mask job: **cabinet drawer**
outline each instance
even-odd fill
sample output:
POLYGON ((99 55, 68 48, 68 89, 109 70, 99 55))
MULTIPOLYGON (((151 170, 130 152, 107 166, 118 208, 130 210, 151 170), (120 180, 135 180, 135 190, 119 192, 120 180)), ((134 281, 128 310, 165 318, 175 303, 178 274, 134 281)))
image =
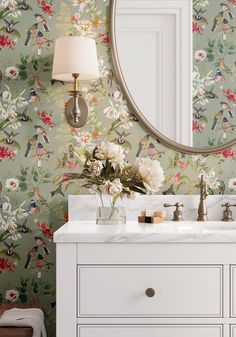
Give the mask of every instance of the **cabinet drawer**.
POLYGON ((84 266, 78 267, 78 315, 94 317, 98 316, 109 317, 131 317, 135 316, 162 317, 222 317, 222 266, 184 266, 167 266, 118 266, 84 266), (146 294, 146 290, 151 288, 156 292, 150 291, 146 294))
POLYGON ((167 326, 161 325, 163 326, 78 326, 78 337, 222 337, 222 326, 218 325, 214 325, 208 326, 207 325, 201 326, 180 325, 174 326, 167 326))

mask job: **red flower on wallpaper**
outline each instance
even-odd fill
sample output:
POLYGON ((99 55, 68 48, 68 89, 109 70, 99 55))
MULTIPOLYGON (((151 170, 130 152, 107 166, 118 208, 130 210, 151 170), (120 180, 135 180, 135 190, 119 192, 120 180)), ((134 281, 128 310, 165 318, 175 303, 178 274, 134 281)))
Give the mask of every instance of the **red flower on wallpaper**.
POLYGON ((220 152, 216 154, 224 158, 225 159, 231 159, 235 157, 236 156, 236 152, 232 150, 232 148, 228 149, 227 149, 221 152, 220 152))
POLYGON ((193 120, 192 127, 193 132, 201 132, 203 130, 203 126, 195 120, 193 120))
POLYGON ((49 1, 49 2, 45 0, 37 0, 38 5, 41 9, 42 7, 42 9, 44 13, 50 15, 48 16, 53 16, 55 14, 53 10, 52 9, 52 1, 49 1))
POLYGON ((42 232, 42 234, 46 237, 51 241, 53 238, 52 228, 51 227, 46 225, 45 223, 41 222, 38 221, 37 224, 38 229, 42 232))
POLYGON ((228 3, 234 6, 236 6, 236 0, 228 0, 228 3))
POLYGON ((7 259, 5 258, 0 258, 0 273, 4 271, 10 271, 14 270, 16 266, 7 259))
POLYGON ((235 106, 236 104, 236 94, 235 94, 229 89, 225 89, 223 88, 222 90, 228 101, 234 104, 235 106))
POLYGON ((0 146, 0 161, 4 159, 11 159, 15 158, 16 154, 14 151, 10 151, 8 147, 0 146))
POLYGON ((204 30, 202 27, 197 24, 198 23, 193 22, 192 27, 192 32, 195 33, 202 33, 204 30))
POLYGON ((44 111, 40 112, 42 111, 37 111, 38 116, 39 118, 45 126, 48 126, 49 128, 53 128, 55 125, 52 120, 52 113, 48 113, 44 111))
POLYGON ((109 38, 106 34, 101 33, 97 36, 100 38, 102 38, 102 43, 106 45, 107 43, 108 45, 110 41, 109 38))
POLYGON ((10 48, 15 46, 16 44, 16 42, 10 39, 9 36, 5 35, 0 35, 0 49, 4 48, 8 48, 6 47, 10 48))

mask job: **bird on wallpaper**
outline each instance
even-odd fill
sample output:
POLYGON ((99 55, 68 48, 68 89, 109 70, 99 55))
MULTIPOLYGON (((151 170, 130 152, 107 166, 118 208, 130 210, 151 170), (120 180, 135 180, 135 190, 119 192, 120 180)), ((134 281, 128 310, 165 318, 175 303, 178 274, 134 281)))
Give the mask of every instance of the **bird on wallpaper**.
POLYGON ((136 157, 139 157, 142 152, 143 151, 147 149, 149 144, 150 135, 145 135, 140 141, 138 145, 138 149, 136 155, 136 157))
POLYGON ((33 137, 28 140, 27 145, 26 151, 25 153, 25 157, 29 157, 30 153, 35 146, 36 146, 38 138, 38 135, 34 135, 33 137))
POLYGON ((37 277, 40 278, 41 278, 42 274, 42 272, 46 263, 45 262, 44 257, 40 254, 38 254, 36 261, 36 267, 38 271, 38 273, 37 277))
POLYGON ((41 248, 42 248, 43 253, 46 255, 50 255, 50 252, 47 246, 46 247, 46 243, 45 240, 41 237, 38 236, 34 237, 34 238, 38 247, 41 248))
POLYGON ((225 62, 224 58, 219 58, 218 62, 220 69, 226 72, 227 74, 232 75, 233 75, 233 72, 230 66, 226 65, 225 62))
POLYGON ((19 8, 19 5, 21 10, 26 10, 30 9, 30 6, 28 5, 26 0, 21 0, 23 1, 17 0, 16 1, 19 8))
POLYGON ((64 197, 65 197, 65 196, 62 190, 62 184, 61 184, 54 190, 50 192, 52 193, 50 193, 52 197, 53 197, 58 194, 59 194, 64 197))
POLYGON ((218 83, 220 82, 224 82, 225 80, 225 78, 221 70, 219 69, 218 68, 214 77, 214 82, 218 83))
POLYGON ((27 32, 27 34, 26 39, 24 44, 26 45, 24 46, 28 46, 31 40, 35 35, 36 37, 36 35, 38 28, 38 23, 34 23, 34 24, 31 25, 33 26, 30 26, 27 32))
POLYGON ((27 259, 25 265, 25 269, 28 269, 31 264, 32 260, 32 257, 33 259, 36 255, 38 250, 38 246, 35 246, 31 248, 27 255, 27 259))
POLYGON ((26 207, 26 212, 29 214, 34 215, 38 215, 40 212, 40 210, 38 206, 34 200, 31 200, 27 208, 26 207))
POLYGON ((126 133, 126 131, 119 132, 118 130, 115 130, 115 132, 117 135, 117 137, 112 140, 112 142, 118 145, 121 145, 127 148, 132 148, 131 144, 128 142, 126 138, 130 135, 132 134, 130 133, 126 133))
POLYGON ((35 42, 35 44, 38 50, 38 56, 41 56, 41 51, 44 47, 45 45, 50 43, 51 41, 46 39, 44 36, 44 34, 40 31, 38 31, 35 42))
POLYGON ((227 14, 228 18, 232 20, 234 19, 234 15, 230 9, 230 8, 227 4, 223 3, 221 3, 221 7, 223 12, 227 14))
POLYGON ((38 24, 42 24, 45 31, 45 32, 49 32, 50 30, 49 26, 48 25, 46 20, 43 15, 39 14, 35 13, 37 14, 34 14, 35 17, 38 24))
POLYGON ((14 28, 19 22, 20 21, 14 21, 13 19, 9 21, 7 19, 3 19, 3 20, 5 23, 5 25, 4 26, 0 26, 0 32, 3 31, 4 31, 8 34, 14 35, 15 36, 20 37, 20 35, 19 31, 14 28))
POLYGON ((40 102, 40 98, 36 90, 32 88, 31 87, 29 95, 28 100, 29 101, 32 103, 38 103, 40 102))
POLYGON ((4 244, 6 248, 0 251, 0 255, 4 255, 9 258, 10 258, 13 263, 16 264, 20 261, 20 255, 14 250, 20 245, 18 244, 13 244, 15 243, 8 244, 7 242, 3 241, 3 245, 4 244))
POLYGON ((233 118, 234 117, 234 113, 227 102, 222 102, 224 101, 220 102, 222 109, 222 110, 227 112, 229 117, 229 118, 233 118))
POLYGON ((225 18, 224 17, 222 25, 220 29, 221 33, 222 31, 222 36, 223 40, 227 40, 227 35, 230 29, 233 29, 234 27, 230 25, 227 19, 225 18))
POLYGON ((217 112, 214 117, 213 122, 211 129, 214 130, 215 130, 216 127, 219 121, 220 122, 222 120, 223 116, 223 110, 221 110, 217 112))
POLYGON ((225 117, 223 117, 223 120, 221 126, 220 130, 221 129, 223 133, 223 139, 226 139, 227 138, 227 134, 229 131, 231 127, 231 126, 227 118, 225 117))
POLYGON ((42 163, 42 159, 43 160, 45 156, 48 156, 48 159, 51 153, 52 155, 52 152, 50 151, 45 150, 45 149, 42 143, 39 142, 36 148, 36 152, 35 156, 38 160, 38 167, 41 167, 42 163))
POLYGON ((155 159, 156 158, 157 152, 155 145, 152 143, 150 143, 148 147, 147 153, 149 158, 151 159, 155 159))
POLYGON ((201 107, 203 106, 198 107, 197 108, 194 104, 193 107, 195 111, 195 113, 193 114, 196 119, 202 119, 204 117, 204 118, 206 117, 202 115, 204 114, 203 113, 208 109, 201 107))
POLYGON ((44 140, 44 142, 48 144, 49 142, 50 144, 50 141, 46 131, 42 126, 36 125, 34 127, 38 136, 42 136, 44 140))
POLYGON ((9 132, 8 132, 5 130, 3 130, 3 131, 5 135, 5 136, 6 137, 0 138, 0 142, 3 142, 10 146, 15 147, 19 149, 20 149, 20 145, 17 141, 16 142, 14 138, 18 135, 20 134, 18 133, 13 132, 15 131, 9 132))
POLYGON ((197 9, 194 7, 193 10, 195 13, 193 14, 193 18, 197 21, 203 24, 206 24, 207 26, 208 22, 207 19, 201 14, 203 14, 207 11, 202 9, 203 8, 197 9))
POLYGON ((223 22, 224 16, 224 12, 222 11, 220 12, 216 15, 214 19, 213 24, 211 31, 214 32, 218 26, 221 26, 223 22))
POLYGON ((69 155, 70 159, 74 159, 74 155, 75 157, 74 153, 74 149, 73 145, 70 144, 69 147, 69 155))

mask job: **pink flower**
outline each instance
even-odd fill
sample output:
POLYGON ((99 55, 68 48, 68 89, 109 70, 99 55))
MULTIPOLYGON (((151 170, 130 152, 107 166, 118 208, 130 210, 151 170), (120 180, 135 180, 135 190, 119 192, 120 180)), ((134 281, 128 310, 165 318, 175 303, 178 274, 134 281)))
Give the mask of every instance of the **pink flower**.
POLYGON ((234 6, 236 6, 236 0, 228 0, 228 3, 234 6))
POLYGON ((222 89, 222 90, 228 101, 234 104, 235 106, 236 104, 236 95, 229 89, 222 89))
POLYGON ((40 7, 41 7, 44 13, 50 15, 48 16, 53 16, 54 14, 53 9, 52 11, 52 6, 45 1, 47 0, 37 0, 39 8, 40 7))
POLYGON ((0 161, 4 159, 13 159, 16 155, 16 153, 12 151, 10 151, 8 147, 0 146, 0 161))
POLYGON ((192 27, 192 32, 195 33, 202 33, 204 30, 202 27, 197 24, 198 23, 193 22, 192 27))
POLYGON ((171 180, 173 184, 179 185, 178 184, 180 183, 180 179, 181 175, 182 174, 178 173, 174 176, 173 176, 171 180))
POLYGON ((217 155, 221 156, 225 159, 229 159, 233 158, 236 154, 236 152, 235 152, 230 148, 231 149, 227 149, 221 152, 217 153, 217 155))
POLYGON ((192 127, 193 132, 201 132, 203 130, 203 126, 195 120, 193 120, 192 127))
POLYGON ((4 35, 0 35, 0 49, 3 48, 8 47, 12 47, 16 45, 16 42, 11 40, 10 39, 8 36, 4 35))
POLYGON ((182 168, 183 170, 187 169, 187 165, 181 161, 179 161, 178 164, 178 166, 182 168))
POLYGON ((52 113, 48 113, 44 111, 40 112, 39 110, 37 113, 39 118, 42 122, 42 123, 50 128, 53 128, 55 125, 52 120, 52 113))
POLYGON ((7 271, 13 271, 11 270, 15 269, 16 266, 9 261, 8 259, 4 258, 0 258, 0 272, 7 271))
POLYGON ((70 161, 66 161, 67 166, 73 170, 75 170, 77 167, 74 163, 70 161))

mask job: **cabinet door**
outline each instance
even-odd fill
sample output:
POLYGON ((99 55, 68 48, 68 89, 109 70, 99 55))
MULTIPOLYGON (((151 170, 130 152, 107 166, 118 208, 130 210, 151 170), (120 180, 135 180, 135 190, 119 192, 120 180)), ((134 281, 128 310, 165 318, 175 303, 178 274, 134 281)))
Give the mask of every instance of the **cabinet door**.
POLYGON ((184 326, 177 325, 179 326, 78 326, 78 337, 222 337, 222 326, 188 326, 184 326))
POLYGON ((103 266, 99 267, 91 266, 83 266, 79 267, 78 276, 79 283, 78 296, 78 311, 79 316, 128 317, 136 316, 151 317, 220 317, 222 314, 222 266, 191 266, 155 266, 151 267, 139 266, 103 266))
POLYGON ((231 337, 236 337, 236 325, 231 325, 231 337))

